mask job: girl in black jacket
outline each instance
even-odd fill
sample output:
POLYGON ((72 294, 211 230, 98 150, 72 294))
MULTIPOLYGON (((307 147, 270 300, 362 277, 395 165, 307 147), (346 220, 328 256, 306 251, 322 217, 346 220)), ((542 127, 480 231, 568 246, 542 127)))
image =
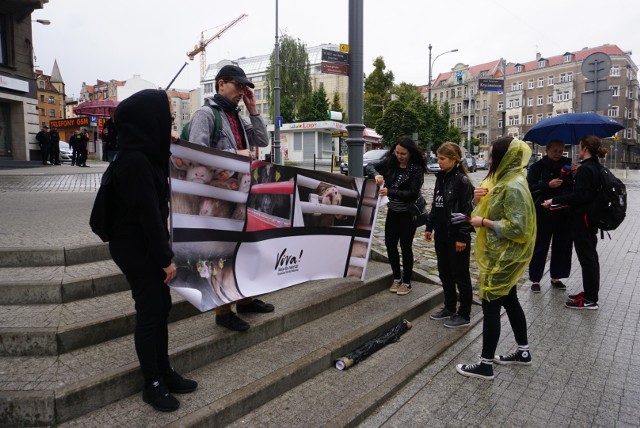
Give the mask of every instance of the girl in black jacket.
POLYGON ((183 378, 170 366, 168 354, 168 316, 172 304, 168 284, 175 276, 177 267, 172 263, 173 253, 170 246, 167 225, 169 210, 168 160, 170 155, 171 129, 171 112, 170 103, 165 92, 157 90, 142 90, 121 102, 115 112, 120 151, 114 164, 113 177, 116 191, 115 206, 114 235, 109 244, 110 253, 114 261, 125 275, 130 285, 136 309, 136 323, 134 335, 135 346, 144 380, 143 400, 159 411, 173 411, 179 407, 179 402, 170 394, 191 392, 197 388, 197 382, 183 378))
POLYGON ((411 279, 413 271, 413 254, 412 245, 416 229, 412 224, 412 215, 408 210, 408 204, 415 202, 421 193, 426 165, 424 157, 413 140, 407 137, 400 137, 382 160, 374 164, 367 165, 366 170, 368 177, 374 176, 377 184, 383 186, 379 191, 379 196, 388 196, 389 200, 385 226, 385 244, 394 279, 389 291, 398 295, 407 295, 411 290, 411 279), (397 246, 399 241, 402 253, 402 273, 400 267, 400 257, 397 246))
POLYGON ((425 239, 430 242, 434 231, 438 270, 444 293, 445 305, 442 310, 429 317, 434 320, 446 320, 444 326, 450 328, 464 327, 469 325, 472 300, 472 287, 469 268, 472 226, 466 221, 452 223, 452 213, 459 213, 467 216, 471 213, 474 187, 471 183, 465 166, 462 160, 462 153, 459 144, 448 142, 441 145, 437 151, 438 160, 441 170, 437 175, 433 197, 432 209, 426 226, 425 239), (456 313, 457 294, 456 285, 459 293, 460 305, 456 313))

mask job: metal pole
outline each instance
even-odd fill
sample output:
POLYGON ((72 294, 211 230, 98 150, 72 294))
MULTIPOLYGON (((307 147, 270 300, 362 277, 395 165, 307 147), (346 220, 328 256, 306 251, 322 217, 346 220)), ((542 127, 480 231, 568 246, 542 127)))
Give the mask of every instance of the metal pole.
POLYGON ((507 95, 506 97, 507 89, 507 81, 506 83, 507 67, 506 60, 503 59, 503 81, 504 79, 503 86, 503 107, 501 115, 502 117, 502 136, 507 136, 506 125, 506 115, 507 95))
POLYGON ((183 70, 188 64, 188 62, 185 62, 177 73, 166 87, 166 90, 169 90, 171 86, 183 70))
POLYGON ((491 103, 489 103, 488 110, 488 144, 490 145, 492 141, 492 120, 491 103))
POLYGON ((597 113, 598 109, 598 80, 599 82, 598 73, 598 62, 596 58, 594 61, 594 112, 597 113))
POLYGON ((467 133, 467 154, 471 156, 471 86, 468 82, 467 86, 468 94, 468 105, 467 116, 468 120, 467 133))
POLYGON ((280 115, 280 87, 279 76, 280 72, 279 53, 278 6, 278 0, 275 1, 276 8, 275 13, 275 63, 274 78, 275 82, 274 93, 274 140, 273 144, 274 154, 274 163, 282 165, 283 162, 280 144, 281 143, 280 136, 280 125, 278 119, 280 115))
POLYGON ((428 101, 429 105, 431 103, 432 83, 432 64, 431 60, 432 50, 432 46, 430 43, 428 47, 429 52, 429 56, 428 77, 428 101))
POLYGON ((363 134, 365 126, 363 122, 363 0, 349 0, 349 34, 350 56, 349 87, 349 93, 348 112, 351 123, 347 125, 348 135, 346 142, 348 146, 349 168, 349 176, 363 177, 363 166, 362 162, 364 141, 363 134))

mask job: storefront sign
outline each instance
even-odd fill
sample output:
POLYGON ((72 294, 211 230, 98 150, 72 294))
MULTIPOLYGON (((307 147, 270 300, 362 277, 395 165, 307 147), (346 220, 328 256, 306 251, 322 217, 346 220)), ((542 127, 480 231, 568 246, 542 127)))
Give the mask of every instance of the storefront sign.
POLYGON ((65 119, 59 120, 51 120, 48 125, 52 127, 54 126, 58 128, 68 128, 85 126, 89 126, 89 117, 78 117, 76 118, 65 119))
POLYGON ((29 85, 27 81, 6 76, 0 75, 0 87, 1 87, 17 91, 25 92, 29 92, 29 85))

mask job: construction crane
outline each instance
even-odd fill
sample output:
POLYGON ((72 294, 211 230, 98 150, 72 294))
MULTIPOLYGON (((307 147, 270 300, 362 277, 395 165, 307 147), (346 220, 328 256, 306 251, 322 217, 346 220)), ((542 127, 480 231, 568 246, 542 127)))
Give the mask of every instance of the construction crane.
POLYGON ((211 37, 205 40, 204 37, 204 32, 205 30, 201 32, 201 38, 199 44, 195 45, 193 50, 187 53, 190 60, 193 60, 196 55, 200 52, 200 79, 202 80, 204 76, 205 72, 206 64, 206 48, 209 43, 218 38, 227 30, 244 18, 248 16, 247 14, 242 14, 236 18, 211 37))

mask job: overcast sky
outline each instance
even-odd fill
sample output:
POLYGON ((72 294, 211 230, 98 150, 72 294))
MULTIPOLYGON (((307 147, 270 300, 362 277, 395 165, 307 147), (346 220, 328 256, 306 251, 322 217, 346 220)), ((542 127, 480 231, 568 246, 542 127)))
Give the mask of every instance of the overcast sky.
MULTIPOLYGON (((636 64, 640 55, 640 30, 637 0, 609 0, 605 3, 576 0, 458 0, 440 1, 418 0, 364 0, 364 71, 368 74, 376 57, 383 56, 388 70, 393 71, 396 83, 426 84, 428 79, 428 44, 433 44, 432 59, 440 53, 457 48, 459 52, 444 54, 433 64, 433 79, 440 72, 448 71, 459 62, 474 65, 505 57, 510 62, 526 62, 535 59, 536 52, 551 56, 609 43, 633 52, 636 64)), ((209 37, 243 12, 249 15, 208 46, 207 63, 271 53, 275 40, 275 0, 50 0, 43 9, 34 11, 31 18, 51 20, 49 27, 33 22, 33 41, 38 68, 49 74, 56 58, 66 86, 67 94, 78 98, 82 83, 95 84, 97 80, 127 80, 135 74, 164 88, 187 60, 186 53, 198 42, 202 29, 209 37)), ((279 0, 279 31, 300 39, 310 47, 325 43, 348 43, 348 0, 279 0)), ((199 56, 185 68, 173 87, 190 90, 199 86, 199 56)))

